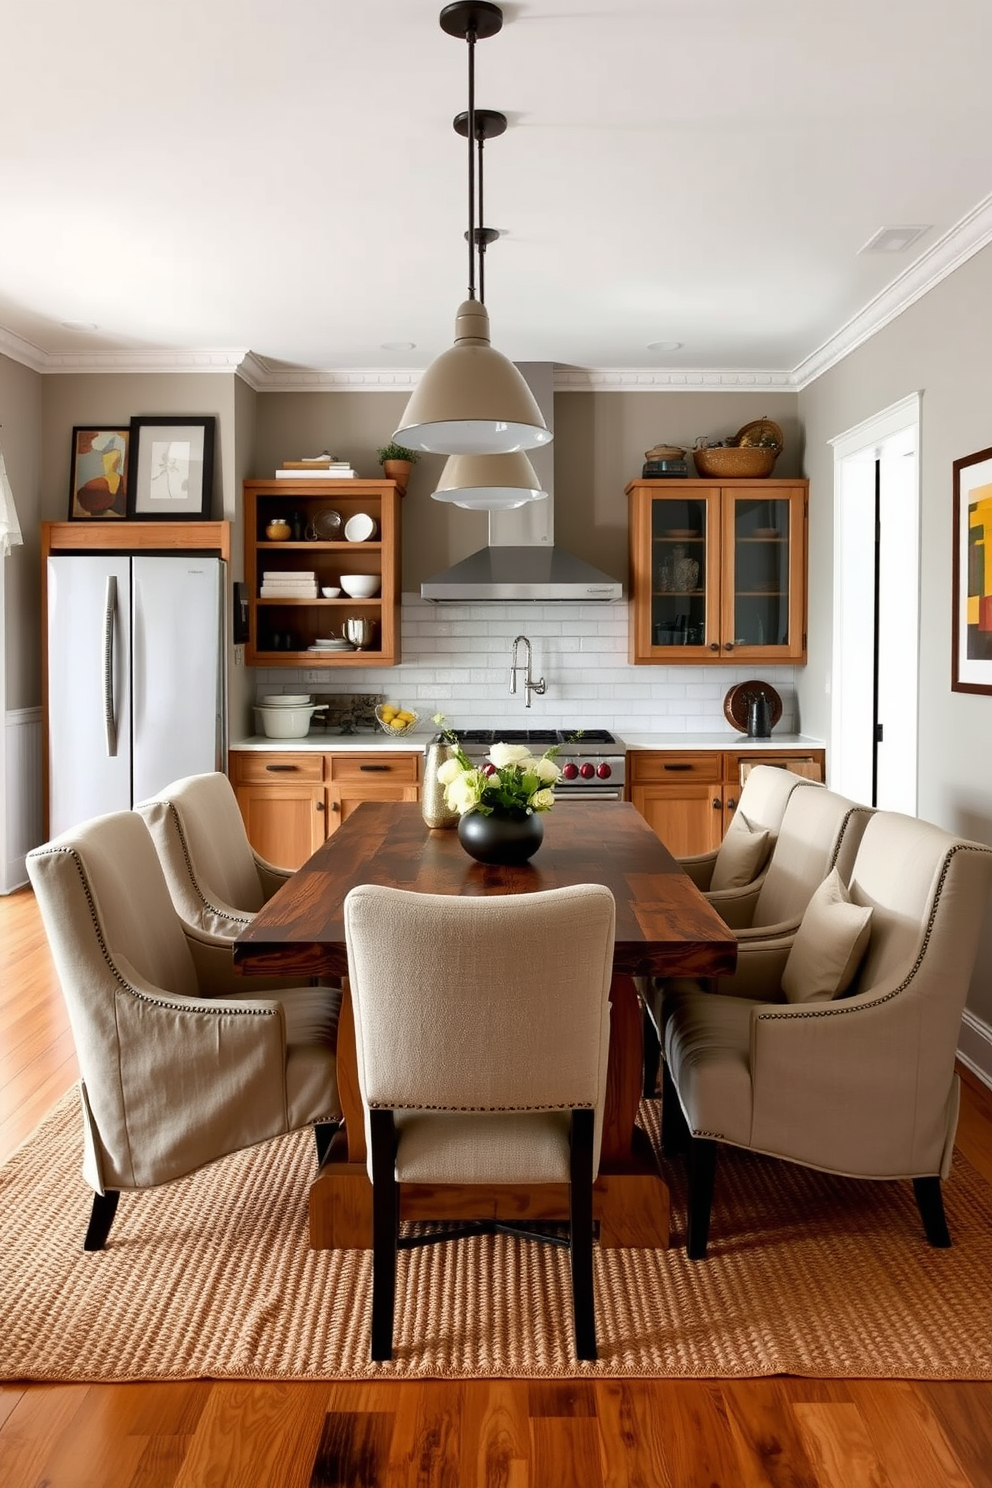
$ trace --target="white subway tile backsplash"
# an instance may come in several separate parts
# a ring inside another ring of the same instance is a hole
[[[537,604],[433,605],[409,593],[402,603],[402,664],[394,668],[314,669],[258,668],[253,676],[259,690],[295,691],[304,686],[343,693],[376,693],[410,703],[426,719],[440,710],[455,727],[599,727],[616,731],[718,733],[736,736],[723,714],[723,700],[729,687],[758,673],[772,683],[784,702],[780,732],[797,732],[794,667],[632,667],[627,660],[628,614],[626,606],[589,604],[543,605]],[[521,685],[513,696],[508,687],[511,646],[516,635],[526,635],[532,644],[534,677],[545,676],[548,691],[527,709]]]

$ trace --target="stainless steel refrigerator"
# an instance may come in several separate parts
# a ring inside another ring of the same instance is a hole
[[[128,808],[180,777],[225,768],[226,708],[225,562],[217,558],[181,553],[165,556],[115,554],[69,555],[48,558],[48,763],[50,837],[95,815]]]

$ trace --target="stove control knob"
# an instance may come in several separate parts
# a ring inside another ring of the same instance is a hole
[[[597,766],[596,775],[601,779],[609,779],[612,775],[612,769],[608,762],[602,762]]]
[[[594,778],[596,772],[593,764],[587,761],[580,766],[579,772],[583,779],[590,779]]]
[[[564,779],[573,780],[578,777],[579,771],[577,765],[571,762],[567,762],[562,768],[562,775]]]

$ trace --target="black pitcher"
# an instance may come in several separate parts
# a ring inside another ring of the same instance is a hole
[[[771,719],[767,696],[763,692],[750,697],[748,704],[747,723],[747,736],[753,738],[768,738],[771,734]]]

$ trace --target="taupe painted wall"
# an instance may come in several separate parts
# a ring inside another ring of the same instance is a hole
[[[692,445],[698,435],[721,438],[761,415],[775,419],[783,428],[787,447],[776,465],[775,475],[797,475],[800,470],[800,438],[796,394],[646,392],[642,393],[558,393],[554,405],[555,540],[558,545],[626,582],[628,568],[626,483],[640,474],[645,451],[661,441]],[[388,441],[405,408],[405,395],[389,393],[260,393],[255,476],[268,479],[282,461],[328,450],[351,463],[364,479],[381,475],[375,451]],[[424,455],[414,468],[403,509],[403,590],[419,591],[420,582],[485,545],[489,536],[485,513],[470,513],[429,499],[443,467],[444,456]]]
[[[6,696],[0,699],[0,727],[3,711],[40,706],[41,698],[40,646],[40,584],[39,523],[41,519],[42,376],[0,354],[0,439],[24,542],[13,550],[4,563],[4,621],[6,676]]]
[[[816,734],[829,735],[833,592],[833,458],[828,441],[915,391],[921,391],[921,489],[919,816],[992,845],[992,697],[951,691],[952,461],[992,445],[992,411],[988,349],[992,341],[992,248],[986,248],[799,395],[799,409],[804,428],[806,469],[811,479],[809,665],[796,673],[803,727]],[[992,1022],[992,923],[982,948],[969,1004],[984,1020]]]

